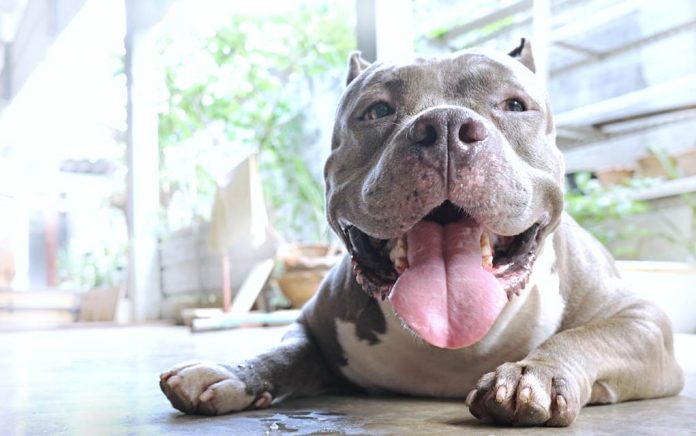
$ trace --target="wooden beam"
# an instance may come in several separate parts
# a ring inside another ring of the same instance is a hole
[[[683,32],[690,31],[696,29],[696,19],[692,19],[680,24],[671,27],[664,30],[647,35],[606,51],[597,52],[597,56],[590,59],[581,59],[551,70],[550,75],[556,75],[565,73],[579,67],[583,67],[588,65],[592,62],[597,62],[607,58],[621,54],[632,50],[637,49]]]
[[[638,9],[640,4],[633,0],[619,2],[611,6],[584,16],[579,19],[574,20],[562,27],[555,29],[551,35],[552,42],[560,41],[564,42],[586,33],[596,28],[609,23],[626,15]]]
[[[554,45],[562,48],[588,57],[592,59],[596,59],[597,60],[601,58],[601,54],[598,52],[593,50],[578,46],[579,45],[569,43],[564,41],[553,41]]]
[[[666,111],[687,109],[696,103],[696,74],[691,74],[671,81],[653,86],[566,112],[555,116],[555,123],[559,128],[570,126],[580,127],[602,125],[619,120],[635,119],[639,117],[645,117],[655,113],[662,113]]]
[[[459,26],[453,27],[444,37],[448,39],[453,39],[485,26],[512,15],[530,10],[533,5],[533,0],[521,0],[502,8],[496,9],[492,12]]]

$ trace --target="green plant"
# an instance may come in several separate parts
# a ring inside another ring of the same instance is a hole
[[[634,255],[637,247],[636,240],[653,235],[649,229],[641,229],[634,225],[625,223],[626,218],[645,212],[650,209],[646,202],[635,200],[633,194],[638,188],[647,186],[653,182],[633,178],[627,185],[619,185],[609,188],[604,188],[597,179],[592,179],[590,172],[580,172],[575,174],[574,181],[577,189],[567,189],[565,196],[565,210],[582,226],[603,243],[608,246],[616,257],[630,257]]]
[[[58,257],[58,266],[60,286],[64,288],[78,289],[109,288],[120,286],[125,281],[125,268],[127,260],[126,245],[112,246],[103,241],[98,241],[91,247],[81,252],[74,250],[62,250]]]
[[[499,19],[480,28],[474,29],[466,33],[464,38],[458,37],[453,37],[452,33],[465,22],[460,15],[452,18],[423,34],[418,36],[414,42],[416,47],[417,51],[428,51],[428,41],[436,41],[441,44],[446,42],[451,39],[448,44],[450,51],[454,51],[466,49],[472,47],[474,42],[479,40],[501,32],[515,24],[515,18],[511,15]]]
[[[682,192],[680,195],[682,202],[691,209],[692,220],[691,239],[683,239],[664,234],[661,236],[676,245],[683,245],[688,251],[691,261],[696,261],[696,200],[691,192]],[[668,179],[673,180],[682,177],[675,161],[664,149],[654,146],[647,146],[648,152],[657,158],[660,164],[667,174]],[[674,233],[679,234],[679,229],[675,229],[673,224],[667,220],[663,220],[664,224],[672,229]]]
[[[345,62],[355,42],[345,5],[302,6],[290,14],[259,16],[235,15],[227,26],[217,30],[212,36],[198,39],[192,53],[181,53],[173,35],[162,43],[165,59],[173,59],[166,67],[166,101],[160,114],[160,136],[161,175],[165,209],[171,207],[175,195],[182,199],[194,219],[207,218],[215,190],[215,180],[229,170],[231,163],[250,151],[259,152],[259,167],[267,201],[276,212],[273,218],[276,229],[288,239],[297,239],[299,233],[305,238],[318,240],[328,238],[323,211],[324,203],[320,166],[316,154],[309,146],[317,140],[318,133],[307,124],[316,92],[323,92],[327,82],[335,86],[343,79]]]

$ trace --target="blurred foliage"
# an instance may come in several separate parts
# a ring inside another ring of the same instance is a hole
[[[635,178],[628,180],[625,184],[604,188],[597,179],[593,179],[588,171],[574,174],[575,189],[567,189],[565,196],[565,209],[581,225],[608,247],[617,258],[635,258],[641,241],[650,238],[660,238],[676,246],[685,248],[688,254],[687,261],[696,261],[696,221],[693,221],[692,238],[680,237],[674,235],[683,235],[683,231],[670,220],[659,214],[654,216],[659,222],[661,230],[640,228],[625,219],[651,210],[648,202],[634,200],[636,191],[662,183],[660,178],[645,179]],[[657,158],[670,180],[681,177],[675,161],[666,151],[658,147],[648,147],[648,152]],[[681,193],[680,198],[683,204],[692,209],[692,216],[696,216],[696,201],[691,193]]]
[[[347,4],[318,4],[302,5],[290,13],[256,16],[235,15],[228,24],[209,37],[200,39],[190,53],[182,53],[173,36],[162,41],[162,54],[178,53],[166,68],[166,100],[159,114],[161,177],[164,208],[170,207],[174,196],[181,193],[195,220],[207,218],[214,197],[217,166],[253,151],[259,152],[259,167],[267,201],[277,213],[272,216],[275,228],[288,239],[296,239],[296,234],[311,234],[314,239],[328,238],[325,224],[323,187],[316,154],[310,151],[319,134],[307,126],[307,118],[317,93],[327,81],[343,81],[347,56],[354,47],[354,32]],[[193,152],[183,152],[187,142],[197,139]],[[191,171],[183,176],[182,162]]]
[[[417,36],[415,42],[416,51],[423,52],[428,52],[431,41],[435,42],[439,45],[446,45],[450,51],[456,51],[471,48],[482,39],[487,38],[504,31],[512,26],[515,22],[515,16],[506,16],[479,28],[473,29],[463,35],[453,36],[452,33],[469,20],[458,16],[447,21],[433,28],[424,34]]]
[[[692,212],[692,217],[691,239],[681,238],[677,238],[667,235],[662,235],[665,239],[669,240],[672,244],[685,246],[692,262],[696,261],[696,200],[691,192],[681,192],[680,198],[684,205],[690,208]],[[647,148],[649,153],[657,158],[661,166],[664,170],[669,180],[673,180],[682,177],[681,173],[674,158],[668,154],[666,150],[655,146],[648,146]],[[667,221],[665,223],[668,227],[672,227],[676,234],[680,233],[678,229],[674,229],[671,222]]]
[[[611,249],[614,256],[620,258],[633,257],[638,246],[637,240],[653,235],[649,229],[641,229],[632,224],[624,222],[626,218],[648,211],[649,207],[646,202],[634,200],[632,194],[637,189],[653,184],[651,180],[632,179],[625,185],[618,185],[607,188],[603,187],[597,179],[593,179],[590,172],[579,172],[574,175],[574,181],[577,188],[566,190],[565,199],[565,209],[578,223]]]
[[[60,287],[67,289],[78,289],[111,288],[121,286],[125,280],[125,272],[127,260],[126,244],[117,245],[100,240],[87,250],[80,252],[76,250],[62,250],[57,257]]]

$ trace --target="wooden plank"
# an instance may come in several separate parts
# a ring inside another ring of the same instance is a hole
[[[466,34],[474,30],[479,29],[506,17],[530,10],[533,4],[533,0],[522,0],[508,6],[500,8],[497,8],[490,13],[475,19],[462,25],[454,27],[447,33],[445,37],[450,40]]]
[[[230,309],[230,314],[241,314],[249,312],[269,279],[274,267],[274,259],[268,259],[257,263],[251,269],[239,290],[236,294]]]
[[[219,258],[215,263],[203,262],[199,263],[193,262],[183,263],[176,266],[177,267],[169,266],[163,267],[161,273],[162,291],[165,296],[190,292],[211,291],[215,291],[219,290],[221,283],[221,268]],[[230,261],[230,267],[231,287],[235,289],[240,287],[244,279],[258,260],[246,260],[242,261]]]
[[[598,52],[598,56],[588,59],[584,59],[566,64],[551,71],[551,75],[563,74],[576,68],[586,66],[593,62],[597,62],[611,57],[615,57],[621,54],[634,50],[641,49],[648,45],[673,36],[683,32],[688,32],[693,30],[696,26],[696,20],[691,19],[680,24],[673,25],[663,30],[643,36],[606,51]]]
[[[218,313],[206,318],[194,318],[191,322],[191,328],[192,332],[200,332],[236,328],[247,325],[285,325],[293,323],[299,316],[301,310],[286,310],[267,313],[259,312],[240,314],[226,314]]]
[[[643,188],[634,192],[629,192],[628,195],[635,200],[649,200],[680,195],[684,193],[696,193],[696,176],[686,177],[672,180],[669,180],[651,187]]]
[[[78,306],[81,296],[81,294],[57,291],[0,291],[0,309],[11,310],[21,309],[40,310],[73,310]]]
[[[625,16],[639,9],[638,2],[631,0],[620,2],[589,14],[572,21],[565,25],[554,30],[551,34],[551,42],[572,40],[593,30]]]
[[[639,117],[662,111],[693,107],[696,102],[696,73],[686,76],[596,103],[559,114],[555,118],[555,124],[560,128],[569,126],[578,127],[604,124],[608,121]]]

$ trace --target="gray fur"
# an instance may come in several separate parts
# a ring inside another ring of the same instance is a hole
[[[346,240],[346,226],[354,226],[374,238],[388,239],[400,236],[446,199],[457,204],[490,230],[501,235],[516,235],[536,223],[541,223],[539,255],[532,274],[534,278],[518,300],[512,299],[487,337],[472,346],[456,350],[439,349],[418,339],[400,325],[389,305],[368,296],[356,282],[348,255],[330,273],[313,299],[305,307],[291,334],[277,348],[240,366],[202,363],[183,365],[161,375],[162,389],[175,407],[187,413],[224,413],[269,405],[271,399],[358,388],[421,395],[465,397],[471,413],[483,421],[517,425],[568,426],[586,403],[608,403],[678,394],[683,385],[683,375],[674,358],[671,326],[666,316],[652,304],[635,297],[621,282],[609,252],[562,211],[564,163],[555,143],[555,132],[546,93],[536,81],[529,43],[523,41],[509,56],[473,50],[442,58],[417,59],[406,65],[368,64],[357,53],[350,57],[347,87],[337,113],[331,153],[325,168],[328,221],[336,232]],[[436,141],[424,148],[415,141],[413,132],[424,119],[439,130]],[[365,122],[361,115],[375,102],[384,101],[396,108],[395,115]],[[510,98],[520,98],[529,110],[513,115],[500,110],[500,103]],[[475,141],[462,140],[461,126],[470,124],[486,132]]]

